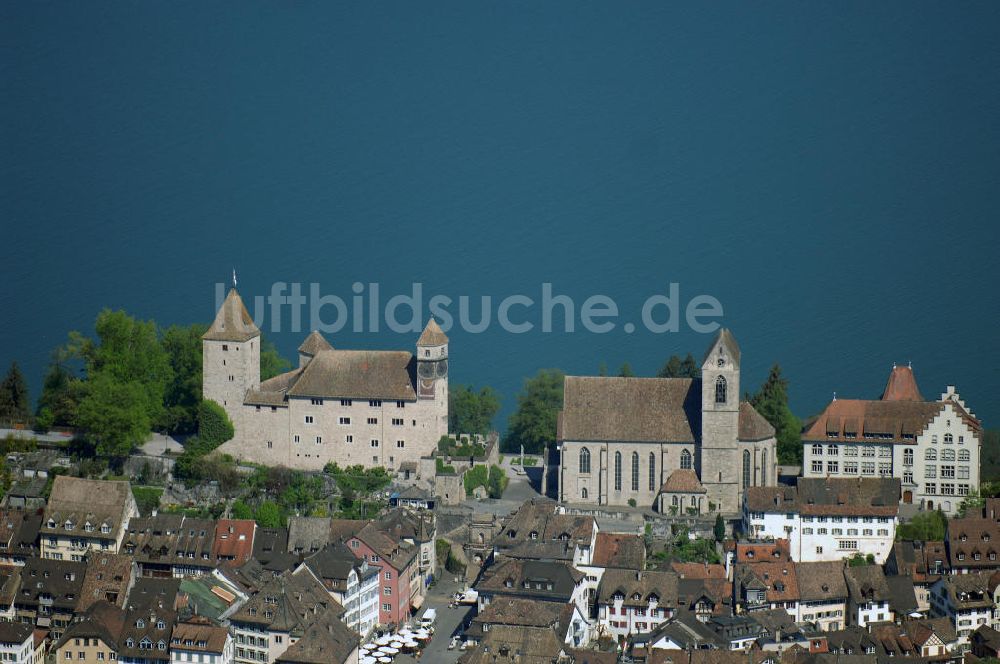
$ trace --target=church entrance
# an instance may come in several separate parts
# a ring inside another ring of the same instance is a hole
[[[912,491],[908,490],[903,492],[903,502],[906,504],[912,504],[913,495]]]

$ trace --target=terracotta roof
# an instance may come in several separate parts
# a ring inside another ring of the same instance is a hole
[[[800,599],[799,583],[795,564],[790,562],[758,562],[754,563],[746,563],[738,565],[734,574],[735,581],[742,586],[747,586],[753,579],[765,586],[765,596],[768,602],[777,602],[796,601]]]
[[[299,347],[298,352],[304,354],[314,356],[320,351],[329,350],[333,350],[333,346],[326,340],[320,332],[313,330]]]
[[[743,401],[740,404],[738,426],[738,434],[739,440],[748,442],[764,440],[771,438],[775,436],[775,429],[763,416],[759,414],[749,402]]]
[[[592,566],[610,568],[637,569],[643,569],[645,565],[645,545],[640,535],[599,532],[596,537],[596,541],[591,561]]]
[[[832,601],[840,599],[846,600],[848,596],[848,589],[844,574],[844,563],[839,561],[831,562],[813,562],[797,563],[796,566],[800,597],[801,601]]]
[[[597,593],[597,602],[604,604],[610,604],[618,593],[623,597],[623,604],[629,606],[648,606],[649,598],[654,595],[658,598],[659,607],[675,607],[678,603],[678,575],[672,571],[644,571],[611,569],[603,574]]]
[[[260,332],[246,308],[236,289],[232,287],[207,332],[201,338],[205,340],[243,342],[260,335]]]
[[[1000,560],[996,554],[1000,554],[1000,523],[992,519],[972,517],[970,518],[958,518],[948,521],[946,533],[949,564],[951,568],[982,569],[1000,569]]]
[[[299,397],[354,398],[374,398],[396,400],[414,400],[416,396],[413,385],[413,355],[404,351],[328,350],[319,352],[301,372],[300,376],[288,390],[288,395]]]
[[[569,441],[616,441],[693,443],[699,430],[700,414],[700,382],[689,378],[639,378],[566,376],[564,384],[561,439]]]
[[[274,661],[290,664],[344,664],[349,661],[356,661],[352,657],[359,645],[359,637],[340,621],[327,616],[323,616],[308,626],[300,638]]]
[[[76,612],[84,612],[93,604],[103,599],[120,607],[124,606],[128,590],[132,583],[133,565],[133,558],[125,554],[115,554],[91,549],[86,558],[87,565],[79,603]]]
[[[216,626],[206,622],[180,622],[174,626],[171,642],[171,650],[178,650],[222,654],[228,637],[228,632],[225,627]]]
[[[216,561],[223,560],[233,560],[237,564],[244,563],[252,557],[254,536],[256,529],[256,524],[254,520],[244,519],[221,519],[217,522],[211,555]]]
[[[672,472],[660,489],[660,493],[707,493],[707,491],[700,482],[694,470],[688,469],[677,469]]]
[[[881,398],[884,401],[904,401],[923,402],[924,400],[919,391],[912,369],[908,366],[894,366],[890,374]]]
[[[694,563],[686,563],[674,561],[670,565],[671,569],[681,577],[688,579],[726,579],[726,570],[724,565],[720,564]]]
[[[766,562],[791,561],[790,548],[790,541],[786,539],[778,539],[770,542],[737,542],[735,550],[735,562]]]
[[[416,345],[419,347],[430,346],[440,346],[448,343],[448,338],[433,317],[431,317],[419,338]]]
[[[118,530],[127,518],[126,507],[134,504],[129,481],[92,480],[61,475],[55,478],[40,529],[41,533],[56,532],[65,535],[64,523],[68,520],[72,522],[74,527],[73,533],[84,533],[88,521],[95,529],[91,532],[86,532],[87,538],[101,538],[113,540]],[[101,533],[101,525],[109,525],[111,533]],[[55,528],[49,528],[47,523],[50,519],[55,522]]]
[[[894,516],[898,514],[898,501],[900,496],[901,480],[897,478],[805,478],[799,477],[797,487],[749,487],[746,494],[747,509],[754,512],[797,512],[804,515],[881,516]]]
[[[487,569],[477,586],[479,592],[507,596],[519,596],[530,597],[542,600],[565,602],[569,600],[578,584],[584,579],[585,575],[564,561],[523,560],[508,558],[504,558]],[[605,574],[617,572],[619,570],[609,570]]]
[[[876,442],[914,444],[915,439],[942,410],[945,404],[938,402],[892,401],[847,399],[834,399],[802,434],[802,441],[825,441],[863,443],[866,439]]]

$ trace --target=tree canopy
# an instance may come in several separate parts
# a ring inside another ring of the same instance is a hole
[[[198,405],[202,397],[202,376],[203,346],[201,338],[207,328],[202,324],[193,324],[185,327],[174,325],[164,330],[162,340],[163,347],[168,356],[173,375],[166,391],[164,405],[166,411],[162,419],[163,428],[171,433],[189,434],[194,432],[197,428]]]
[[[698,378],[700,375],[700,369],[692,355],[689,352],[683,360],[677,355],[672,355],[658,372],[656,377],[665,378]]]
[[[517,396],[517,408],[508,421],[508,431],[504,441],[504,449],[510,451],[518,451],[522,444],[527,453],[537,454],[543,452],[546,445],[554,442],[556,435],[556,423],[558,412],[562,408],[564,372],[557,369],[542,369],[534,377],[526,379],[523,388]]]
[[[500,408],[500,397],[490,386],[484,386],[477,392],[473,386],[460,384],[452,387],[449,393],[449,430],[456,434],[488,434],[492,428],[493,420]]]
[[[635,374],[628,362],[626,362],[620,367],[618,375],[620,377],[635,377]]]
[[[776,364],[771,367],[768,377],[757,393],[750,397],[749,402],[776,430],[778,461],[783,464],[802,464],[801,422],[792,412],[789,407],[787,394],[788,382],[782,375],[780,366]]]
[[[290,370],[292,365],[289,360],[281,356],[274,344],[262,335],[260,341],[260,380],[267,380]]]
[[[14,421],[23,422],[28,420],[30,416],[30,407],[27,384],[23,374],[16,362],[12,363],[7,373],[0,385],[0,421]]]

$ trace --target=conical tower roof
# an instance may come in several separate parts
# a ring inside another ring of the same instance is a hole
[[[211,326],[201,339],[205,340],[243,342],[260,335],[260,330],[257,328],[236,289],[231,288],[222,306],[219,310]]]
[[[924,400],[920,393],[911,367],[907,366],[894,366],[891,372],[881,399],[883,401],[915,401],[920,402]]]
[[[431,317],[416,344],[418,347],[427,346],[440,346],[448,343],[448,338],[433,317]]]
[[[313,356],[324,350],[333,350],[333,346],[327,342],[320,332],[314,330],[298,348],[298,352],[308,355]]]

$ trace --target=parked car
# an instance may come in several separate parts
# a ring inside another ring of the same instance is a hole
[[[452,650],[456,648],[460,641],[460,636],[453,636],[449,643],[447,647],[448,650]]]

